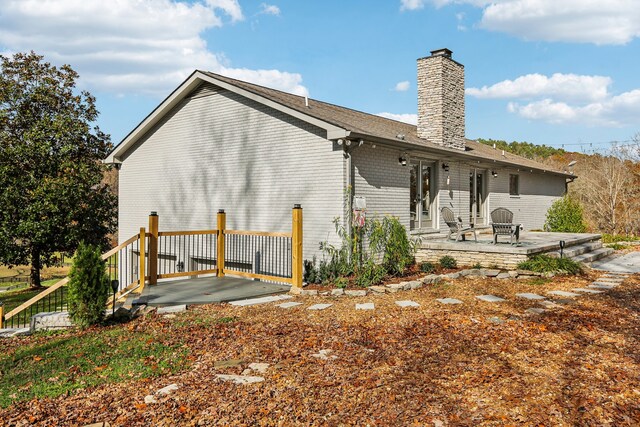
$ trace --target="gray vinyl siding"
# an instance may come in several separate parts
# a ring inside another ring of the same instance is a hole
[[[365,196],[368,215],[373,216],[392,215],[397,217],[408,230],[410,217],[410,195],[409,191],[410,177],[410,167],[400,165],[398,161],[398,151],[380,147],[373,148],[368,143],[352,151],[352,159],[354,175],[354,196]]]
[[[147,227],[148,213],[158,211],[160,231],[209,229],[216,228],[216,211],[226,209],[228,229],[286,232],[291,230],[291,209],[296,202],[303,206],[304,258],[310,258],[318,249],[319,241],[326,240],[335,241],[332,219],[342,214],[343,174],[342,152],[335,150],[332,143],[326,140],[321,129],[236,94],[210,86],[196,91],[197,95],[185,99],[175,108],[128,153],[120,169],[119,238],[123,241],[137,232],[141,226]]]
[[[547,211],[553,202],[565,194],[565,178],[561,176],[534,172],[503,169],[498,171],[498,176],[494,178],[489,176],[488,180],[489,188],[489,211],[502,206],[514,212],[514,222],[523,224],[524,230],[543,229]],[[519,189],[520,195],[512,197],[509,193],[509,174],[519,174]]]
[[[446,207],[450,208],[455,213],[456,217],[461,217],[466,225],[469,221],[470,212],[469,207],[469,174],[471,170],[469,166],[461,162],[449,161],[444,162],[438,162],[436,166],[439,173],[437,182],[439,190],[439,200],[438,213],[441,208]],[[441,216],[439,214],[440,224],[440,230],[449,230]],[[442,170],[442,164],[445,163],[449,166],[449,171]],[[447,177],[449,177],[449,184],[447,184]]]

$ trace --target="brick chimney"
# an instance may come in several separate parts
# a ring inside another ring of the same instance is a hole
[[[417,60],[418,115],[417,133],[419,137],[443,146],[463,150],[465,149],[465,118],[464,95],[464,66],[452,59],[452,52],[447,48],[431,51],[431,55]]]

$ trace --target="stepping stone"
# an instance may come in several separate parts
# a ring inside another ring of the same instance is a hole
[[[546,308],[546,309],[557,308],[561,308],[562,306],[557,304],[554,302],[546,300],[542,301],[539,301],[538,304]]]
[[[557,290],[555,291],[550,291],[546,293],[548,294],[564,297],[576,297],[581,295],[576,293],[558,290]]]
[[[374,303],[362,303],[360,304],[356,304],[355,307],[356,310],[374,310],[375,308]]]
[[[498,317],[492,317],[488,319],[489,321],[490,322],[496,324],[502,324],[506,322],[502,319]]]
[[[337,359],[337,356],[333,355],[329,356],[329,354],[333,351],[330,349],[322,349],[316,354],[312,354],[311,356],[322,360]]]
[[[546,310],[542,308],[530,308],[526,310],[525,311],[525,312],[538,315],[544,313]]]
[[[595,281],[591,283],[595,285],[602,285],[609,286],[612,288],[619,286],[619,283],[611,282]]]
[[[303,304],[299,302],[287,302],[285,303],[280,304],[277,306],[286,309],[301,305]]]
[[[409,300],[404,300],[400,301],[395,301],[396,304],[401,307],[418,307],[421,305],[416,302]]]
[[[616,286],[617,285],[613,285],[601,283],[593,283],[587,286],[589,288],[599,289],[610,290],[615,288]]]
[[[316,304],[307,308],[307,310],[323,310],[327,308],[332,306],[334,304]]]
[[[331,291],[331,295],[334,296],[339,296],[344,295],[344,289],[340,288],[336,288],[338,289],[332,289]]]
[[[437,299],[435,300],[443,304],[460,304],[464,303],[460,300],[453,298],[444,298],[440,299]]]
[[[370,290],[375,293],[385,293],[387,292],[387,288],[385,286],[381,286],[373,285],[375,286],[370,286],[369,289]]]
[[[603,277],[598,278],[597,281],[601,281],[614,282],[619,283],[624,281],[626,279],[622,277],[621,277],[601,276]]]
[[[248,306],[267,303],[279,301],[292,298],[292,296],[288,295],[277,295],[273,296],[269,296],[257,298],[243,300],[235,301],[230,302],[230,305],[239,306]]]
[[[518,297],[525,298],[531,300],[543,300],[546,298],[545,297],[532,293],[519,293],[515,295]]]
[[[351,296],[366,296],[366,290],[346,290],[345,293],[346,295]]]
[[[187,310],[187,306],[185,305],[174,305],[176,306],[171,306],[159,307],[157,310],[157,314],[166,314],[183,312]]]
[[[222,381],[231,382],[242,385],[245,384],[249,384],[256,383],[264,381],[264,377],[256,376],[235,375],[217,374],[216,378]]]
[[[599,294],[604,292],[602,291],[592,289],[582,288],[573,288],[572,291],[580,292],[584,293],[595,294]]]
[[[482,301],[489,302],[501,302],[506,300],[503,298],[492,295],[480,295],[476,296],[476,298]]]

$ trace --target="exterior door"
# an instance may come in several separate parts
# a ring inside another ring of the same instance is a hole
[[[431,162],[416,160],[411,162],[410,181],[410,229],[413,230],[431,228],[433,223],[433,214],[432,210],[435,190],[433,185],[434,181],[433,177],[434,169],[434,164]]]
[[[470,174],[469,185],[469,195],[470,223],[475,225],[478,224],[485,224],[485,201],[486,197],[484,187],[485,184],[484,179],[484,173],[474,168]]]

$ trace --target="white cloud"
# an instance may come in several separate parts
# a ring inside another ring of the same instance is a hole
[[[395,91],[403,92],[408,90],[410,86],[410,82],[408,81],[400,81],[402,82],[398,82],[395,86]]]
[[[550,96],[556,99],[584,101],[604,99],[608,96],[608,88],[612,82],[611,78],[603,76],[592,76],[556,73],[549,77],[539,74],[530,74],[521,76],[514,80],[506,80],[492,85],[479,88],[466,88],[466,94],[472,96],[485,99],[499,99],[528,98]]]
[[[428,2],[437,8],[452,4],[467,4],[484,9],[479,26],[487,30],[503,32],[529,40],[533,40],[590,43],[598,45],[611,44],[625,44],[640,36],[640,2],[636,0],[607,0],[606,2],[598,0],[483,0],[401,0],[401,10],[414,10],[423,8]]]
[[[280,16],[281,12],[280,8],[279,7],[275,5],[271,5],[264,3],[263,3],[259,6],[261,6],[261,14]]]
[[[237,0],[206,0],[188,3],[174,0],[110,0],[50,0],[43,5],[42,0],[4,0],[0,17],[0,45],[7,53],[32,50],[45,56],[47,60],[57,64],[68,63],[81,75],[80,85],[91,90],[119,94],[141,94],[164,96],[196,69],[208,70],[297,94],[307,94],[300,75],[276,70],[253,70],[231,67],[223,54],[210,52],[202,35],[206,30],[224,25],[220,12],[232,22],[243,20],[243,14]]]
[[[386,112],[376,113],[376,115],[386,118],[406,123],[414,125],[418,124],[417,123],[417,114],[398,114]]]

